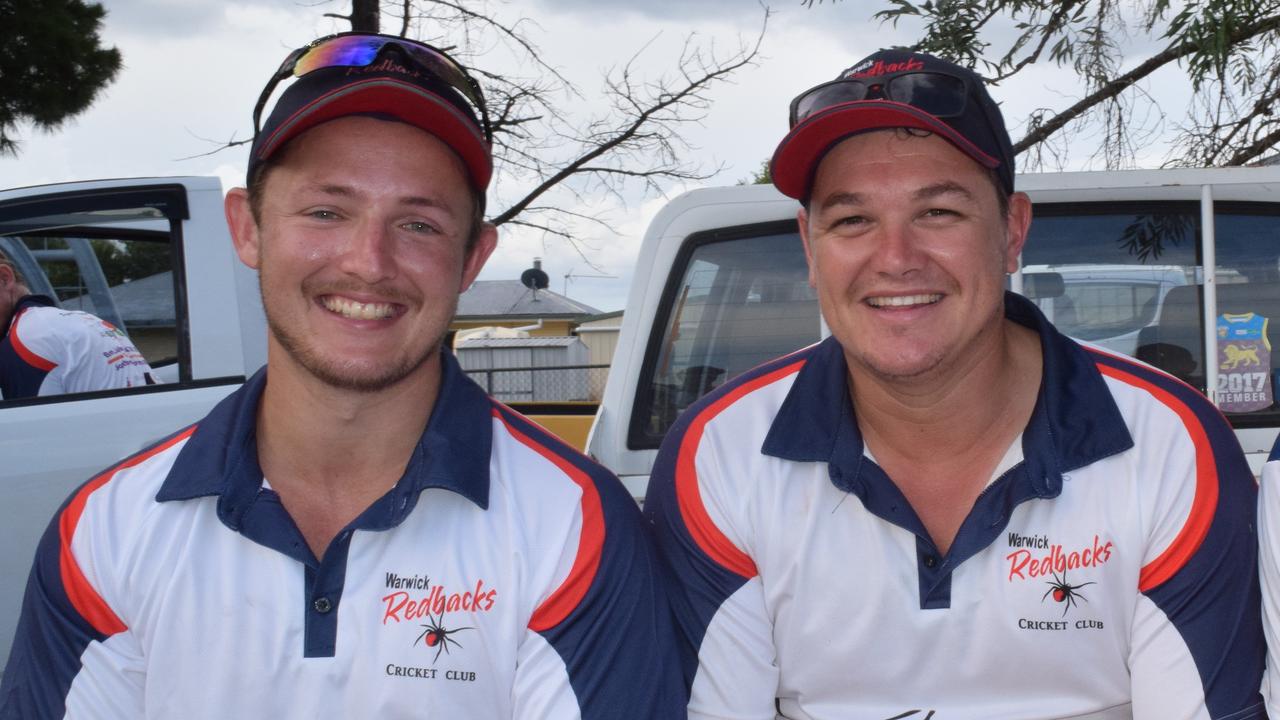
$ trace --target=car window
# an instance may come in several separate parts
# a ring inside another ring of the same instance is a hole
[[[1029,295],[1065,334],[1156,365],[1202,391],[1207,392],[1204,319],[1205,289],[1198,204],[1173,202],[1140,204],[1038,205],[1023,257],[1024,282]],[[1275,389],[1280,361],[1271,352],[1280,336],[1280,256],[1280,217],[1265,204],[1219,203],[1215,207],[1215,265],[1213,273],[1217,311],[1213,330],[1217,337],[1215,401],[1235,426],[1268,425],[1280,421]]]
[[[744,230],[740,236],[724,239],[720,236],[687,244],[671,275],[679,280],[667,287],[655,326],[661,332],[651,338],[638,389],[629,442],[630,447],[656,447],[678,414],[699,398],[739,374],[766,361],[818,341],[821,329],[816,297],[807,280],[807,268],[800,239],[791,222]]]
[[[174,273],[178,263],[177,223],[162,197],[152,198],[133,192],[114,199],[98,193],[0,205],[0,249],[18,270],[30,292],[0,349],[0,388],[7,406],[89,393],[124,392],[182,379],[186,353],[179,329],[182,325]]]

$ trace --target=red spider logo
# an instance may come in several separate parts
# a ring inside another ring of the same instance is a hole
[[[448,630],[442,625],[443,619],[443,614],[437,619],[429,613],[428,618],[429,624],[421,624],[425,629],[414,642],[415,646],[420,640],[429,648],[433,647],[437,649],[436,655],[433,659],[433,665],[442,653],[449,653],[449,643],[458,648],[462,647],[459,642],[449,636],[455,633],[475,628],[468,626]]]
[[[1087,598],[1080,593],[1079,589],[1089,585],[1096,584],[1095,582],[1088,582],[1078,585],[1071,585],[1067,583],[1065,570],[1060,578],[1057,573],[1053,574],[1054,581],[1045,583],[1051,587],[1042,597],[1042,602],[1051,595],[1056,603],[1064,603],[1063,616],[1065,616],[1069,608],[1077,605],[1077,598],[1087,602]]]

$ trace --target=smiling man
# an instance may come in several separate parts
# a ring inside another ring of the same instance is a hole
[[[479,87],[447,54],[402,38],[350,33],[324,38],[291,54],[261,94],[247,186],[227,194],[226,213],[240,260],[258,270],[270,333],[267,366],[199,422],[89,481],[62,508],[40,545],[0,695],[0,718],[450,717],[483,718],[675,718],[685,714],[669,612],[656,580],[656,561],[634,502],[614,476],[491,398],[465,376],[442,342],[457,303],[496,246],[496,229],[481,219],[492,168],[490,129]],[[261,125],[257,122],[277,83],[297,75]]]
[[[792,102],[791,129],[773,156],[772,176],[779,190],[803,203],[797,217],[814,286],[831,338],[739,376],[691,408],[667,435],[655,466],[646,506],[679,583],[672,600],[683,637],[690,718],[1044,719],[1262,718],[1263,649],[1256,573],[1255,486],[1235,437],[1217,410],[1193,389],[1143,364],[1078,344],[1057,332],[1030,301],[1005,291],[1007,274],[1016,270],[1031,220],[1030,199],[1014,190],[1013,151],[999,111],[976,74],[926,54],[881,50]]]

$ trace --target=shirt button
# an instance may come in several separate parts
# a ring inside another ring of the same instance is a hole
[[[332,608],[332,603],[327,597],[320,597],[313,601],[313,607],[316,612],[323,614],[330,612]]]
[[[933,569],[937,564],[937,558],[932,555],[925,556],[923,561],[926,568]]]

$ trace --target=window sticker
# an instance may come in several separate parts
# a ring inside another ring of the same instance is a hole
[[[1271,346],[1267,336],[1268,318],[1253,312],[1239,314],[1221,314],[1217,321],[1219,373],[1217,383],[1217,405],[1225,412],[1250,412],[1268,408],[1273,404],[1273,385],[1271,377]]]

